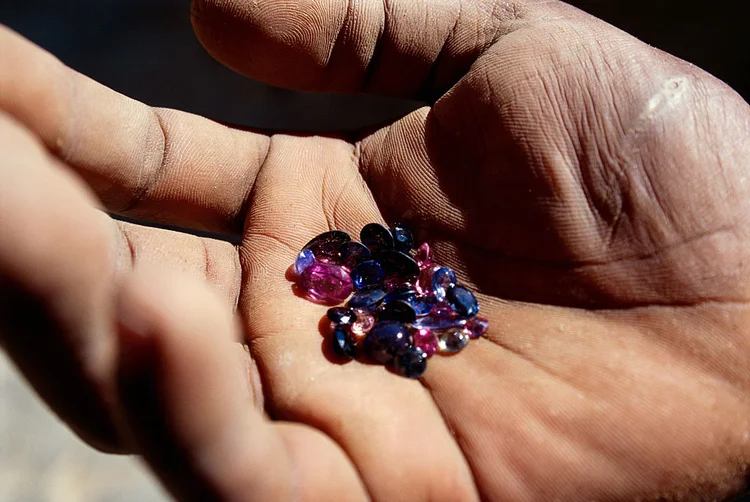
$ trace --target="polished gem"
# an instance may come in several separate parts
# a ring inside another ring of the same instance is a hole
[[[477,316],[472,318],[467,321],[466,328],[469,332],[470,337],[474,339],[480,337],[486,333],[488,329],[489,325],[488,319],[481,317]]]
[[[373,258],[382,265],[386,278],[398,278],[402,281],[411,281],[419,277],[420,271],[416,261],[407,254],[392,250],[374,254]]]
[[[467,330],[463,328],[452,328],[441,333],[438,339],[439,351],[442,353],[457,353],[467,346],[470,340],[470,336]]]
[[[403,300],[393,300],[386,303],[384,302],[378,310],[377,315],[379,320],[387,320],[396,321],[404,323],[413,323],[416,319],[416,313],[409,303]]]
[[[418,329],[414,329],[412,333],[414,346],[419,348],[429,357],[437,353],[439,348],[437,336],[428,328],[422,328]]]
[[[420,378],[426,369],[428,356],[420,349],[416,347],[410,347],[394,359],[394,368],[397,373],[405,377],[415,379]]]
[[[411,232],[401,224],[395,223],[391,229],[392,237],[393,235],[395,250],[403,252],[409,252],[413,248],[414,240]]]
[[[446,300],[447,290],[455,286],[457,281],[455,273],[450,268],[442,267],[434,272],[432,279],[432,293],[439,302]]]
[[[432,265],[432,256],[431,249],[428,243],[426,242],[419,246],[416,252],[415,258],[421,270]]]
[[[327,316],[330,321],[338,325],[350,325],[355,322],[356,318],[355,312],[350,309],[343,307],[333,307],[327,311]]]
[[[390,231],[382,225],[373,223],[367,225],[361,230],[360,237],[361,242],[370,249],[373,253],[393,249],[394,245],[393,237]]]
[[[378,284],[383,280],[384,276],[383,268],[378,262],[371,260],[361,263],[351,271],[351,275],[354,285],[357,289],[361,289],[367,286]]]
[[[421,294],[428,295],[432,295],[433,293],[432,283],[434,274],[436,271],[442,268],[440,265],[433,264],[426,267],[421,270],[418,280],[416,284],[416,290]]]
[[[306,268],[301,275],[299,279],[298,285],[305,293],[307,298],[315,302],[327,304],[337,304],[342,302],[348,298],[352,291],[352,282],[347,269],[337,265],[318,262]]]
[[[461,328],[466,325],[467,321],[465,318],[457,317],[449,317],[435,316],[433,313],[425,316],[417,318],[413,325],[416,328],[428,328],[434,331],[440,331],[452,328]]]
[[[353,269],[361,263],[370,259],[371,253],[367,247],[361,243],[352,241],[343,244],[340,248],[341,263],[351,269]]]
[[[382,286],[376,285],[372,285],[364,288],[356,292],[349,301],[347,306],[354,309],[361,308],[365,308],[371,311],[375,310],[379,304],[387,294],[387,292]]]
[[[356,345],[345,326],[337,326],[334,330],[332,340],[333,351],[339,356],[350,359],[356,357]]]
[[[417,316],[423,316],[429,314],[433,308],[435,304],[435,298],[430,296],[419,295],[414,297],[409,303],[415,311]]]
[[[453,308],[458,314],[469,317],[474,316],[479,312],[479,305],[477,299],[470,290],[462,286],[455,286],[448,289],[447,294],[447,299]]]
[[[364,340],[364,347],[367,354],[374,360],[383,364],[390,364],[396,356],[402,353],[412,345],[412,337],[409,329],[405,324],[391,321],[378,321]]]
[[[371,313],[366,309],[355,309],[356,319],[350,328],[351,333],[356,337],[361,337],[367,334],[372,328],[375,322],[375,319]]]
[[[294,265],[295,270],[297,275],[301,275],[304,270],[310,266],[315,263],[315,255],[311,250],[307,249],[303,249],[298,255]]]
[[[335,264],[340,264],[340,249],[343,244],[351,240],[350,236],[346,233],[341,231],[330,231],[319,235],[306,244],[303,249],[307,249],[313,252],[316,258],[321,261],[328,261]]]

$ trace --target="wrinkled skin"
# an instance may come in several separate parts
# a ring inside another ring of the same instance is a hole
[[[181,499],[326,500],[716,500],[743,490],[750,451],[750,248],[748,216],[750,212],[750,108],[731,89],[707,74],[560,2],[439,1],[199,1],[192,6],[196,33],[210,53],[237,71],[272,84],[312,91],[377,93],[426,100],[430,105],[356,138],[259,134],[235,129],[177,111],[147,108],[82,77],[7,30],[0,32],[0,223],[0,274],[4,346],[51,406],[83,436],[100,448],[141,452],[169,489]],[[317,327],[326,309],[294,295],[286,273],[297,251],[310,237],[334,227],[356,235],[364,223],[404,219],[478,294],[491,330],[456,357],[434,357],[420,382],[403,379],[374,364],[333,362]],[[129,217],[242,237],[239,244],[111,220],[98,207]],[[236,342],[245,335],[249,352]]]

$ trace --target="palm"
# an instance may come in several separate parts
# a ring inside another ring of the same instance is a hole
[[[452,90],[436,102],[352,143],[323,137],[264,136],[232,130],[173,112],[160,112],[159,121],[143,121],[144,138],[164,136],[166,155],[153,160],[145,182],[111,170],[103,173],[93,160],[62,152],[90,182],[109,207],[134,216],[225,232],[243,228],[241,246],[125,224],[121,249],[139,261],[176,262],[202,276],[232,304],[238,297],[266,409],[276,419],[303,424],[290,436],[300,459],[301,476],[322,493],[352,494],[361,484],[376,499],[600,500],[668,496],[682,490],[719,496],[734,490],[746,456],[747,331],[740,331],[747,296],[738,270],[747,254],[739,215],[747,197],[739,152],[719,162],[708,146],[740,124],[744,105],[720,84],[621,35],[607,52],[594,37],[533,31],[533,44],[522,38],[504,38],[486,51]],[[325,309],[295,296],[285,274],[297,250],[314,234],[334,227],[355,234],[365,222],[402,219],[437,248],[438,257],[480,292],[483,311],[492,324],[488,335],[454,358],[434,358],[420,384],[359,361],[340,366],[329,361],[317,328]],[[336,479],[313,479],[317,464],[338,466]],[[563,59],[565,44],[576,46],[574,62]],[[704,94],[724,100],[714,109],[701,100]],[[646,59],[633,63],[629,49]],[[601,73],[581,64],[581,55]],[[741,132],[724,144],[741,142]]]

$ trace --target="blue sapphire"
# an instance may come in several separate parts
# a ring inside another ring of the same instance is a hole
[[[437,301],[441,302],[446,299],[447,291],[451,288],[456,285],[457,280],[454,272],[450,268],[442,267],[434,272],[432,279],[432,291]]]
[[[403,252],[408,252],[414,247],[414,239],[412,234],[404,225],[395,222],[392,226],[391,231],[394,241],[395,250]]]
[[[393,249],[394,245],[393,237],[390,231],[382,225],[373,223],[367,225],[361,230],[360,237],[361,242],[370,249],[373,253]]]
[[[315,263],[315,256],[313,252],[309,249],[303,249],[299,254],[294,264],[295,270],[297,275],[301,275],[306,268]]]
[[[467,318],[455,317],[444,317],[433,315],[428,315],[417,318],[413,325],[414,328],[428,328],[434,331],[439,331],[451,328],[464,327],[467,322]]]
[[[414,310],[417,316],[425,316],[431,312],[437,300],[432,296],[419,296],[415,295],[409,302],[409,303]]]
[[[396,356],[400,355],[407,349],[412,346],[413,341],[410,329],[403,323],[391,321],[379,321],[373,327],[364,340],[364,348],[369,357],[378,362],[384,364],[390,364]]]
[[[393,300],[387,303],[383,303],[376,313],[379,320],[385,320],[396,321],[404,323],[413,323],[416,319],[416,313],[409,303],[403,300]]]
[[[399,300],[410,302],[418,295],[415,290],[407,286],[403,286],[395,289],[389,292],[383,300],[383,303],[388,303],[392,301]]]
[[[388,293],[385,288],[379,285],[374,285],[372,286],[368,286],[358,291],[356,291],[347,304],[348,307],[352,309],[363,308],[373,311]]]
[[[341,262],[351,270],[361,263],[370,259],[371,253],[367,247],[361,243],[355,241],[351,241],[343,244],[340,248]]]
[[[383,280],[384,276],[383,269],[379,263],[373,260],[369,260],[361,263],[351,271],[351,277],[355,288],[360,289],[373,285],[379,284]]]
[[[327,316],[330,321],[337,325],[350,325],[354,323],[357,318],[355,313],[350,309],[343,307],[335,307],[327,310]]]
[[[337,326],[334,330],[332,340],[333,351],[339,356],[344,358],[351,359],[356,356],[356,345],[348,330],[345,326]]]
[[[479,313],[479,305],[477,299],[471,291],[462,286],[454,286],[447,290],[447,300],[455,311],[462,316],[471,317]]]
[[[411,379],[419,379],[427,368],[427,355],[420,349],[416,347],[410,347],[394,359],[394,368],[398,374]]]

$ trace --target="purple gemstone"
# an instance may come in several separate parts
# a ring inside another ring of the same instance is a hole
[[[465,318],[457,317],[449,317],[437,316],[432,313],[429,315],[417,318],[413,325],[414,328],[428,328],[434,331],[439,331],[452,328],[460,328],[466,325],[467,321]]]
[[[361,243],[352,241],[343,244],[340,248],[341,263],[351,269],[353,269],[361,263],[370,259],[371,253],[369,249]]]
[[[319,235],[306,244],[303,249],[307,249],[313,252],[318,261],[324,261],[336,264],[340,264],[341,259],[340,250],[343,244],[351,241],[350,236],[344,232],[340,231],[330,231]]]
[[[417,249],[415,258],[421,270],[427,268],[432,265],[432,256],[431,249],[428,243],[426,241]]]
[[[348,298],[351,294],[353,289],[351,280],[348,269],[344,267],[332,264],[318,262],[306,268],[301,275],[298,284],[309,299],[315,302],[327,304],[339,304]]]
[[[413,330],[413,338],[414,346],[420,349],[429,357],[430,357],[439,351],[439,343],[437,338],[430,328],[422,328]]]
[[[305,269],[315,263],[315,258],[314,254],[311,250],[307,249],[303,249],[299,254],[296,260],[294,265],[297,275],[301,275]]]
[[[434,272],[432,279],[432,288],[433,294],[438,301],[445,301],[448,290],[454,287],[457,281],[455,273],[450,268],[442,267]]]
[[[489,323],[488,319],[481,317],[476,316],[472,318],[467,321],[466,328],[469,332],[470,337],[473,339],[479,338],[486,333],[488,329]]]
[[[420,275],[416,287],[417,292],[424,295],[432,295],[432,282],[434,273],[438,270],[442,268],[440,265],[431,265],[421,270]]]
[[[364,344],[365,351],[372,359],[383,364],[390,364],[394,358],[402,353],[412,345],[412,336],[408,327],[404,324],[398,322],[386,321],[379,321],[374,326],[365,339]]]

